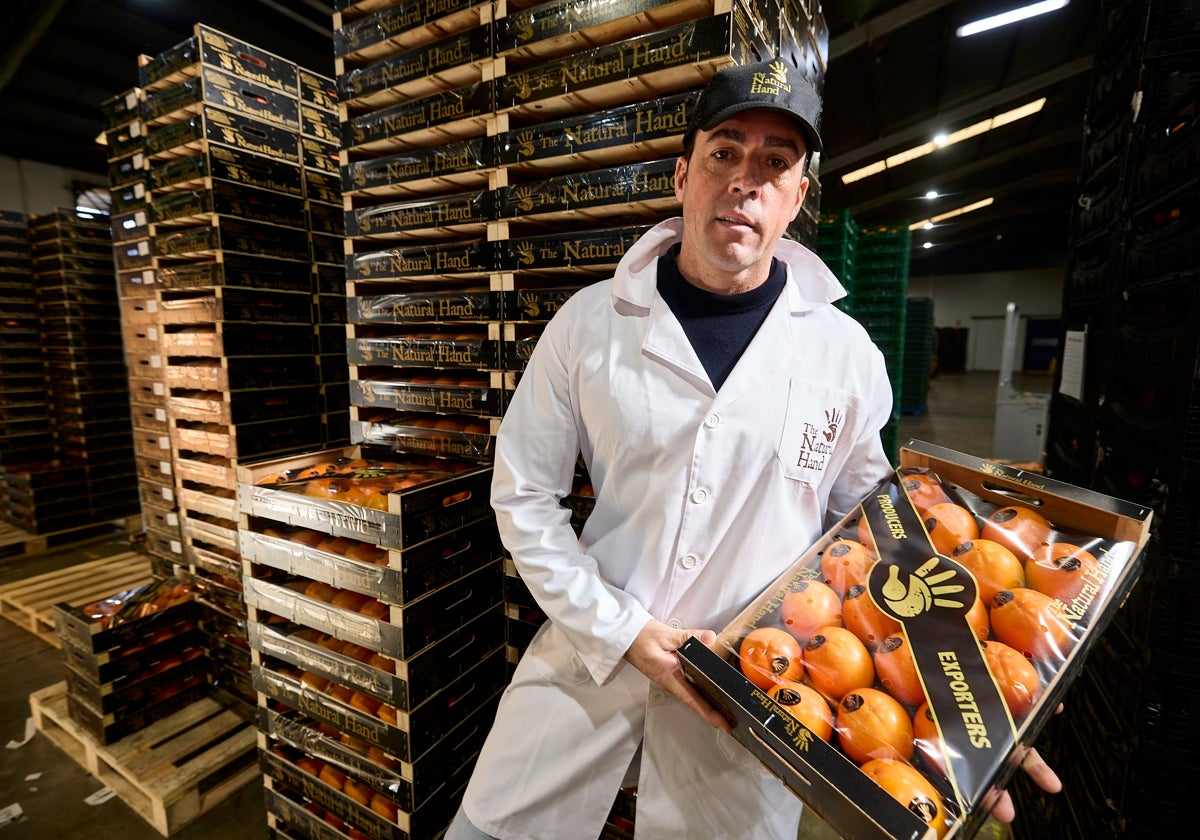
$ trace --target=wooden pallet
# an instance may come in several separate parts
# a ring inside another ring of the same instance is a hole
[[[110,521],[95,523],[43,534],[36,534],[22,529],[11,523],[0,521],[0,560],[5,561],[42,554],[67,546],[79,545],[109,538],[121,534],[135,534],[142,530],[141,516],[134,515]]]
[[[109,746],[99,745],[68,717],[65,681],[31,694],[30,705],[36,728],[110,789],[165,837],[189,823],[261,775],[256,760],[257,729],[253,723],[209,696]]]
[[[147,555],[132,551],[121,553],[0,586],[0,616],[13,622],[56,647],[62,646],[55,631],[52,606],[65,601],[73,606],[81,606],[100,598],[151,582],[151,560]]]

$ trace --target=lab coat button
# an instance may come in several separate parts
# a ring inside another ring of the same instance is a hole
[[[708,498],[708,492],[704,489],[701,488],[694,491],[691,497],[692,501],[697,504],[703,504]]]
[[[660,689],[656,689],[651,692],[650,697],[651,702],[656,704],[664,702],[666,699],[666,692]]]
[[[686,554],[681,559],[682,566],[687,569],[693,569],[699,562],[699,558],[693,554]]]
[[[710,429],[718,426],[720,422],[719,415],[714,413],[707,416],[704,421],[704,425]]]
[[[670,627],[674,629],[682,629],[683,625],[679,619],[673,618],[667,622]]]

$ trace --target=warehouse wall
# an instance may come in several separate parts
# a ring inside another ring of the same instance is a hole
[[[29,214],[45,214],[58,207],[72,207],[74,202],[73,183],[80,182],[107,187],[107,175],[66,169],[52,165],[0,155],[0,209],[22,212]]]
[[[1022,320],[1017,342],[1016,370],[1022,369],[1022,350],[1025,340],[1025,325],[1029,319],[1058,318],[1062,309],[1063,269],[1057,267],[1033,270],[938,276],[910,276],[908,290],[909,297],[928,297],[934,299],[934,320],[936,328],[951,327],[967,328],[968,332],[966,370],[999,370],[1006,307],[1009,302],[1016,303]]]

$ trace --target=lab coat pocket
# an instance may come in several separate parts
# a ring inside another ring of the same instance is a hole
[[[531,643],[523,656],[531,658],[531,664],[541,678],[549,684],[564,686],[578,685],[592,678],[580,655],[553,622],[547,622],[543,630]]]
[[[858,420],[852,398],[847,392],[816,383],[793,379],[790,384],[783,430],[777,453],[787,477],[814,486],[820,483],[834,458],[839,442],[844,438],[854,440],[849,428]]]

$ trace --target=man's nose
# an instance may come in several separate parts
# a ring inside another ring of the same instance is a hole
[[[730,188],[733,193],[754,196],[760,188],[760,180],[750,163],[742,162],[731,175]]]

